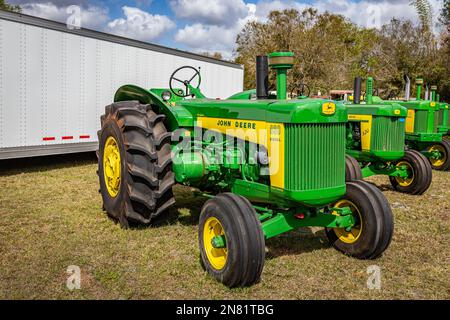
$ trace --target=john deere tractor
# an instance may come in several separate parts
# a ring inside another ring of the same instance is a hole
[[[384,103],[378,98],[373,96],[373,78],[367,78],[366,85],[365,102],[361,103],[361,78],[355,78],[354,98],[353,104],[346,104],[348,115],[347,134],[346,181],[358,180],[375,175],[388,175],[392,186],[398,191],[421,196],[429,187],[432,180],[432,169],[427,159],[419,152],[415,150],[405,150],[405,122],[407,115],[407,109],[396,103],[388,104]]]
[[[105,210],[125,228],[135,224],[150,224],[156,217],[165,215],[168,208],[175,204],[172,188],[175,183],[193,187],[209,198],[201,209],[198,238],[202,265],[212,277],[230,287],[251,285],[259,281],[265,260],[265,240],[302,227],[317,226],[324,227],[329,240],[336,249],[350,256],[361,259],[375,259],[387,249],[393,233],[393,217],[387,200],[378,189],[362,181],[345,182],[345,142],[347,115],[345,106],[328,100],[306,99],[288,101],[286,91],[286,73],[293,65],[294,57],[292,53],[278,52],[257,59],[258,63],[256,99],[249,99],[251,92],[242,92],[227,100],[207,99],[200,90],[201,74],[193,67],[182,67],[173,73],[169,81],[169,89],[146,89],[128,84],[118,89],[113,104],[106,107],[99,133],[99,172],[100,189]],[[275,98],[268,95],[268,65],[277,72],[277,90]]]
[[[442,133],[445,139],[449,139],[450,133],[450,123],[449,112],[450,114],[449,106],[447,103],[439,101],[439,94],[437,94],[437,86],[433,85],[432,87],[431,85],[431,101],[433,101],[437,103],[436,113],[437,121],[437,131],[438,133]]]
[[[406,79],[406,91],[405,100],[399,100],[395,101],[389,100],[388,103],[398,103],[408,109],[408,115],[406,121],[406,143],[408,148],[421,152],[430,162],[433,169],[438,170],[446,171],[450,169],[450,142],[443,138],[443,134],[438,131],[438,124],[439,106],[435,101],[425,100],[421,99],[422,88],[424,81],[420,77],[416,81],[417,91],[416,100],[411,100],[409,96],[409,90],[410,84],[409,79]]]

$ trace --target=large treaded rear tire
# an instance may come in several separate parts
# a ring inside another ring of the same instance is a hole
[[[98,133],[99,139],[99,150],[98,155],[99,161],[98,172],[100,184],[100,192],[102,196],[104,209],[114,219],[118,220],[123,228],[127,228],[131,225],[140,224],[148,225],[156,217],[162,214],[175,203],[172,188],[175,182],[172,170],[171,147],[171,133],[167,132],[163,122],[165,117],[152,111],[151,105],[142,105],[137,101],[123,101],[105,107],[105,115],[101,117],[101,129]],[[117,145],[120,152],[120,183],[119,190],[116,196],[112,197],[106,185],[105,169],[103,160],[106,140],[111,136],[117,141]]]

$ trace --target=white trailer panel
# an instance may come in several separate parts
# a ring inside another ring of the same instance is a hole
[[[125,84],[133,84],[146,88],[165,88],[173,71],[181,66],[188,65],[201,68],[202,82],[202,91],[210,98],[224,98],[243,90],[243,66],[177,50],[84,29],[80,30],[70,30],[63,24],[43,19],[4,11],[0,11],[0,159],[97,150],[97,132],[100,126],[99,118],[104,111],[104,107],[113,101],[114,94],[119,87]]]

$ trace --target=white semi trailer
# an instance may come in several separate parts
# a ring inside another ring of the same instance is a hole
[[[167,88],[170,75],[176,69],[185,65],[201,68],[202,80],[202,91],[210,98],[225,98],[243,89],[243,66],[178,50],[85,29],[71,30],[65,24],[25,15],[0,10],[0,159],[4,159],[90,151],[97,150],[97,132],[100,126],[99,116],[104,113],[104,106],[112,103],[115,91],[124,84],[133,84],[147,88]]]

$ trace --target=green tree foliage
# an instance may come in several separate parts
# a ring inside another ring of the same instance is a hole
[[[21,10],[20,6],[16,5],[12,5],[8,4],[3,0],[0,0],[0,9],[9,11],[20,12]]]
[[[449,56],[447,46],[440,45],[432,30],[425,14],[420,25],[414,25],[411,21],[393,20],[378,30],[359,27],[341,15],[326,13],[319,14],[315,9],[307,9],[301,12],[295,10],[275,11],[270,13],[267,20],[263,22],[254,21],[248,22],[237,37],[236,62],[245,65],[245,85],[246,89],[255,87],[255,56],[283,50],[293,51],[296,55],[296,64],[289,74],[289,82],[293,88],[300,83],[307,83],[314,93],[326,94],[333,89],[352,89],[354,76],[366,77],[370,75],[376,79],[376,85],[383,97],[396,96],[401,95],[404,87],[403,75],[407,74],[413,79],[418,76],[423,76],[429,84],[439,84],[443,96],[450,100],[448,60]],[[450,0],[446,0],[447,6]],[[275,81],[271,81],[272,87]]]

